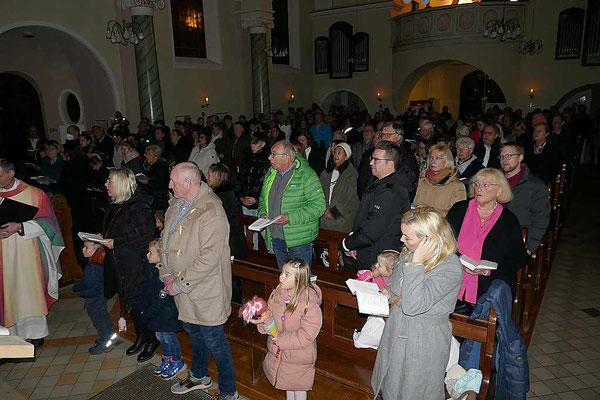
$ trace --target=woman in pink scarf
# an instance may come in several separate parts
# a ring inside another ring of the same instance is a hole
[[[458,248],[458,253],[469,257],[478,263],[484,260],[498,264],[496,270],[476,269],[472,271],[467,268],[463,268],[463,282],[457,298],[468,303],[475,304],[480,296],[485,293],[494,279],[504,280],[511,288],[514,296],[517,278],[517,271],[527,263],[528,257],[521,233],[521,227],[515,215],[500,204],[512,201],[512,194],[509,184],[501,171],[493,168],[487,168],[478,172],[471,181],[469,196],[473,199],[456,203],[448,212],[447,218],[457,236]]]

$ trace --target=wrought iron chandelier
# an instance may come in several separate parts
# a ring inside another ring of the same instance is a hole
[[[506,2],[504,2],[502,10],[502,18],[488,21],[483,32],[483,36],[493,40],[499,37],[500,41],[511,40],[515,40],[521,33],[521,28],[519,22],[517,18],[512,18],[506,21],[505,20],[505,14]]]
[[[125,7],[122,0],[121,1],[121,22],[114,20],[109,20],[107,24],[105,38],[109,40],[114,44],[120,44],[124,46],[130,44],[136,45],[145,39],[141,28],[135,29],[133,23],[125,20],[123,11]],[[164,0],[127,0],[127,7],[146,7],[162,9],[165,7]]]
[[[535,11],[535,7],[536,3],[534,2],[533,4],[531,28],[531,39],[522,41],[519,45],[519,54],[524,55],[529,55],[540,54],[543,50],[543,42],[539,39],[534,40],[534,33]]]

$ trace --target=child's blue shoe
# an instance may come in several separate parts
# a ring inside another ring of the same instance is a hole
[[[162,356],[162,361],[160,365],[154,370],[154,374],[158,376],[159,376],[166,370],[167,370],[171,363],[171,357],[166,356]]]
[[[171,361],[167,369],[161,374],[161,378],[165,380],[170,380],[176,377],[178,373],[186,370],[188,366],[184,363],[183,359],[178,359],[180,360],[171,360]]]

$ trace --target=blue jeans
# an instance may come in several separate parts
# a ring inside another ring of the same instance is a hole
[[[84,298],[86,311],[98,333],[98,340],[101,342],[109,340],[113,333],[115,332],[113,324],[107,309],[107,300],[103,295],[101,296]]]
[[[213,355],[218,369],[218,378],[219,390],[222,395],[232,395],[236,392],[235,379],[235,375],[230,347],[223,330],[223,325],[211,326],[206,326],[183,322],[184,330],[189,334],[192,347],[192,366],[191,371],[194,376],[198,378],[208,376],[209,352]]]
[[[301,258],[307,262],[310,268],[312,266],[313,250],[313,243],[288,248],[285,240],[273,238],[272,241],[272,248],[275,254],[277,261],[279,269],[283,269],[282,268],[286,261],[293,257]]]
[[[181,360],[181,350],[180,343],[176,336],[175,332],[155,332],[155,335],[161,344],[164,356],[170,357],[174,360]]]

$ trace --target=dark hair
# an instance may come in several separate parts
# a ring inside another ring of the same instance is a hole
[[[83,155],[83,151],[77,143],[71,141],[67,141],[63,146],[63,152],[69,160],[76,158]]]
[[[223,121],[228,120],[232,120],[232,116],[228,114],[223,117]]]
[[[394,164],[394,171],[397,171],[400,166],[402,160],[400,147],[395,143],[388,141],[380,141],[374,148],[380,150],[385,150],[385,157],[391,159]]]
[[[74,130],[79,133],[80,132],[80,128],[76,125],[71,125],[67,128],[72,128]]]
[[[15,167],[14,163],[4,158],[0,158],[0,169],[3,171],[7,173],[11,171],[15,171]]]
[[[210,130],[206,129],[204,130],[202,130],[198,131],[198,136],[202,135],[206,138],[207,144],[211,142],[212,137],[212,133]]]
[[[182,135],[180,130],[178,129],[174,129],[170,132],[173,133],[175,133],[177,136],[181,137],[184,135]]]
[[[550,133],[551,131],[550,125],[546,122],[540,122],[533,127],[534,129],[539,126],[543,126],[546,132],[546,133]]]
[[[92,138],[91,138],[90,134],[86,133],[80,135],[80,138],[83,138],[90,142],[91,142]]]
[[[256,132],[254,133],[253,134],[251,140],[252,143],[255,143],[261,141],[266,143],[266,134],[263,132]]]
[[[524,155],[524,150],[523,146],[514,141],[510,141],[505,143],[500,146],[500,150],[501,150],[507,147],[511,147],[515,148],[518,154],[523,155]]]

